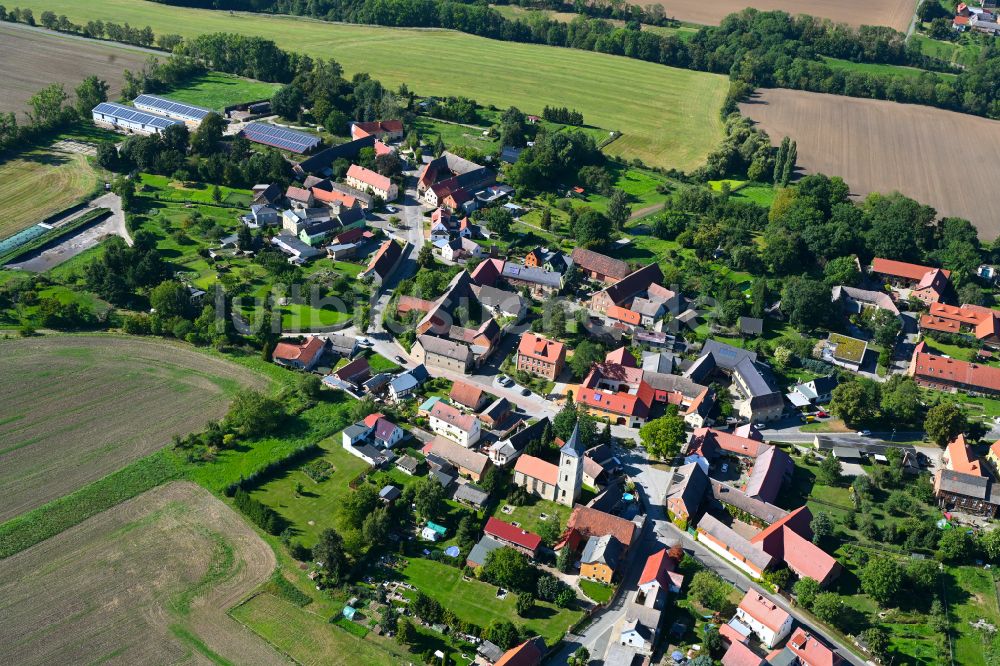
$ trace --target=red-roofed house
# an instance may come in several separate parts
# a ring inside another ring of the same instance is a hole
[[[638,367],[635,356],[624,346],[606,353],[605,362],[611,364],[616,364],[627,367],[634,368]]]
[[[638,427],[647,421],[655,395],[653,388],[643,380],[643,370],[614,363],[602,363],[594,366],[579,388],[576,400],[595,416],[609,418],[614,423],[631,427]]]
[[[493,666],[539,666],[541,662],[546,650],[543,639],[539,637],[535,637],[507,651],[503,655]]]
[[[571,255],[573,262],[587,278],[600,281],[606,284],[613,284],[623,279],[629,274],[628,265],[623,261],[589,250],[581,248],[575,248]]]
[[[991,461],[996,468],[1000,469],[1000,439],[991,445],[987,453],[987,459]]]
[[[618,322],[625,325],[627,329],[632,329],[640,325],[641,321],[641,316],[639,313],[617,305],[612,305],[607,308],[607,318],[613,323]]]
[[[563,343],[547,339],[530,332],[525,332],[521,337],[518,348],[516,367],[520,370],[554,381],[561,372],[565,362],[565,347]]]
[[[929,312],[920,317],[919,324],[921,329],[969,336],[984,344],[996,347],[1000,344],[1000,313],[984,307],[971,305],[953,306],[942,303],[930,303]]]
[[[711,428],[698,428],[693,433],[688,445],[687,455],[699,455],[713,461],[720,455],[727,454],[756,458],[768,445],[759,439],[745,437]],[[758,432],[756,437],[760,437]]]
[[[456,442],[466,447],[470,447],[478,441],[481,435],[480,422],[474,415],[463,413],[451,405],[443,402],[437,402],[429,413],[429,426],[434,433]]]
[[[373,254],[365,271],[359,273],[359,278],[370,276],[375,286],[380,286],[391,274],[397,266],[402,255],[402,247],[391,238],[382,243],[378,250]]]
[[[948,286],[950,271],[941,269],[881,258],[874,258],[870,273],[876,277],[884,280],[896,289],[907,290],[909,294],[928,304],[940,301]]]
[[[483,407],[488,397],[484,390],[477,386],[463,382],[455,381],[449,394],[449,398],[453,401],[477,412]]]
[[[568,546],[573,553],[579,551],[590,537],[611,534],[624,546],[626,551],[631,545],[637,531],[634,523],[623,518],[589,507],[577,504],[574,509],[568,521],[564,532],[556,546],[556,551]]]
[[[813,535],[810,525],[812,514],[806,506],[802,506],[772,524],[750,539],[750,543],[774,558],[785,562],[789,568],[800,577],[811,577],[822,586],[827,585],[842,570],[839,562],[810,541]]]
[[[944,390],[961,390],[979,392],[994,395],[1000,394],[1000,368],[949,358],[928,353],[926,343],[920,342],[915,346],[908,373],[919,385]]]
[[[359,358],[350,362],[333,372],[336,377],[342,381],[358,384],[366,380],[370,377],[370,366],[367,358]]]
[[[983,476],[982,466],[978,458],[968,445],[965,438],[964,434],[959,434],[956,438],[947,445],[946,449],[942,454],[942,461],[949,470],[977,476]]]
[[[683,584],[684,578],[677,570],[677,562],[669,555],[669,549],[662,549],[648,557],[638,583],[639,589],[649,606],[649,600],[656,599],[662,594],[669,592],[674,593],[679,593]]]
[[[349,194],[335,190],[331,191],[325,190],[318,187],[313,187],[311,191],[315,201],[323,203],[332,208],[338,206],[346,208],[353,208],[358,205],[357,198]]]
[[[737,608],[735,617],[757,635],[762,644],[770,650],[790,633],[794,622],[792,616],[781,608],[777,604],[753,589],[749,589]]]
[[[509,523],[490,517],[487,522],[484,529],[485,534],[534,558],[543,541],[540,536],[531,532],[524,530]]]
[[[552,501],[556,500],[559,471],[558,466],[533,456],[523,454],[517,458],[514,470],[513,484],[524,488],[530,492],[540,496],[544,499]]]
[[[471,279],[476,285],[483,286],[495,286],[503,271],[505,260],[492,258],[485,260],[478,264],[471,274]]]
[[[387,120],[385,121],[357,122],[351,124],[351,135],[352,139],[356,140],[364,138],[368,136],[374,136],[378,139],[383,140],[395,140],[402,139],[404,128],[401,120]]]
[[[792,635],[785,648],[795,654],[801,666],[839,666],[843,661],[841,657],[800,626]]]
[[[321,358],[326,348],[325,340],[318,337],[311,337],[302,343],[279,342],[272,353],[272,359],[276,364],[307,371],[312,370]]]
[[[293,186],[289,186],[286,191],[285,195],[291,205],[303,208],[310,208],[313,204],[313,195],[310,190]]]
[[[349,186],[365,192],[378,196],[387,202],[394,201],[398,196],[398,186],[392,182],[390,178],[381,175],[376,172],[352,163],[348,170],[344,182]]]
[[[758,655],[745,644],[738,642],[732,642],[721,660],[722,666],[763,666],[768,663],[764,658]]]

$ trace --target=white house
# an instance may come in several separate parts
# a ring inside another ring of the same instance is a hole
[[[619,642],[622,646],[633,647],[637,652],[647,655],[651,655],[658,633],[662,610],[649,607],[630,601],[626,605],[625,619],[621,627]]]
[[[353,163],[348,170],[344,182],[349,186],[365,192],[369,192],[381,198],[386,202],[393,201],[398,197],[398,186],[392,182],[390,178],[381,175],[375,172]]]
[[[456,442],[465,447],[469,447],[475,444],[481,438],[481,425],[479,419],[473,415],[463,413],[452,405],[439,401],[431,410],[429,414],[429,424],[432,431],[436,434]]]
[[[367,416],[363,422],[366,427],[370,428],[371,436],[375,445],[382,448],[391,449],[400,441],[404,438],[405,434],[404,430],[386,418],[380,412]]]
[[[786,612],[769,599],[750,588],[737,608],[735,618],[751,629],[765,647],[771,649],[790,634],[793,624],[793,618]]]

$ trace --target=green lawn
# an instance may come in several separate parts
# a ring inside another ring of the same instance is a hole
[[[269,99],[280,86],[273,83],[268,83],[217,72],[210,72],[193,79],[163,95],[169,99],[212,109],[220,112],[226,107],[247,102]]]
[[[709,181],[709,186],[715,191],[721,191],[722,183],[729,183],[731,190],[731,196],[740,199],[745,199],[766,208],[770,208],[776,195],[776,191],[773,186],[769,184],[729,179],[723,180]]]
[[[976,348],[963,347],[939,341],[926,336],[922,340],[933,350],[939,354],[948,356],[954,359],[965,361],[973,361],[976,355]]]
[[[509,593],[503,601],[496,597],[497,587],[476,580],[464,581],[460,569],[427,559],[410,559],[402,574],[403,578],[453,611],[461,619],[484,627],[495,619],[506,619],[525,626],[534,634],[541,635],[549,646],[554,644],[581,615],[581,611],[559,608],[547,602],[536,601],[533,611],[525,619],[517,616],[515,608],[516,593]]]
[[[368,351],[365,355],[368,360],[373,374],[383,372],[393,373],[398,371],[402,368],[398,364],[384,357],[373,351]]]
[[[651,165],[689,170],[703,163],[708,152],[722,139],[723,129],[719,111],[729,86],[725,76],[672,68],[628,58],[572,49],[492,40],[452,31],[390,28],[326,23],[299,18],[193,9],[134,0],[27,0],[18,6],[32,9],[37,17],[43,10],[63,14],[78,24],[97,19],[151,27],[157,34],[174,33],[187,37],[216,32],[235,32],[272,38],[280,47],[313,56],[338,60],[347,76],[366,71],[392,90],[404,83],[420,95],[462,95],[503,108],[513,105],[528,113],[540,113],[545,105],[575,108],[582,112],[588,125],[625,134],[606,148],[609,154],[637,157]],[[447,77],[427,62],[449,62]]]
[[[919,45],[922,54],[953,63],[970,67],[975,65],[984,48],[982,44],[977,43],[974,35],[962,35],[957,42],[951,42],[932,39],[924,35],[916,33],[909,38]]]
[[[286,331],[308,331],[316,328],[334,325],[347,321],[352,317],[351,313],[339,311],[333,308],[315,308],[306,304],[290,304],[281,307],[282,317],[282,329]]]
[[[660,192],[656,189],[668,181],[663,177],[647,170],[632,168],[619,168],[614,169],[616,178],[613,186],[622,190],[629,196],[630,204],[634,212],[654,206],[659,207],[668,198],[668,194]],[[609,198],[599,194],[588,194],[585,201],[591,207],[606,213],[609,202]]]
[[[510,523],[516,522],[525,530],[537,533],[542,523],[546,522],[541,519],[541,514],[546,514],[551,521],[553,516],[558,518],[560,527],[564,529],[571,513],[571,507],[538,498],[533,504],[513,507],[513,512],[509,514],[502,513],[502,509],[506,503],[502,501],[498,502],[492,515],[498,519]]]
[[[208,184],[197,182],[188,182],[182,183],[174,180],[170,177],[143,173],[140,177],[140,184],[147,189],[144,193],[163,201],[185,202],[190,201],[208,204],[215,203],[213,197],[213,188]],[[221,198],[221,203],[245,206],[249,206],[253,196],[251,191],[223,186],[219,186]]]
[[[610,600],[614,592],[614,587],[598,582],[584,579],[580,579],[579,584],[582,591],[591,599],[597,603],[605,603]]]
[[[334,466],[335,472],[329,479],[317,484],[299,469],[289,470],[252,491],[252,496],[274,509],[291,523],[303,545],[310,547],[316,543],[319,533],[326,528],[340,528],[339,508],[345,498],[353,492],[347,484],[358,475],[370,467],[366,462],[343,449],[339,433],[318,443],[324,451],[321,457]],[[295,483],[302,483],[305,488],[304,496],[295,496]]]
[[[435,136],[440,136],[445,145],[450,148],[458,146],[470,147],[484,153],[491,153],[497,151],[499,147],[497,140],[483,136],[482,131],[461,125],[443,122],[426,116],[417,116],[412,124],[412,128],[416,130],[425,144],[433,144]]]
[[[896,65],[876,63],[858,63],[847,60],[823,56],[823,61],[833,69],[850,72],[855,72],[876,75],[899,76],[909,78],[916,78],[928,72],[918,68]],[[941,77],[947,79],[954,79],[957,75],[945,73],[935,73]]]

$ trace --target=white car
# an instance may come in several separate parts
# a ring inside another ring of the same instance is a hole
[[[398,209],[393,206],[389,205],[391,206],[386,206],[385,209],[388,213],[394,213],[398,212]]]
[[[373,346],[373,344],[368,338],[362,337],[361,338],[357,338],[357,343],[362,346],[369,347],[369,346]]]
[[[721,471],[724,473],[728,472],[728,463],[724,463],[721,467]]]
[[[869,430],[862,430],[857,432],[857,435],[867,437],[871,435],[871,431]]]

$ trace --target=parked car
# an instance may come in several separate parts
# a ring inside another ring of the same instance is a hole
[[[822,411],[818,411],[820,412],[817,412],[816,416],[820,418],[828,418],[829,416],[828,412]]]
[[[724,473],[728,472],[728,463],[723,463],[721,467],[721,471]]]
[[[404,364],[408,361],[405,358],[400,355],[396,355],[395,358],[396,362],[401,363],[399,364]]]
[[[869,430],[862,430],[857,432],[857,435],[866,437],[871,435],[871,431]]]
[[[507,387],[511,386],[514,383],[505,375],[500,374],[495,380],[501,385]]]
[[[386,212],[390,213],[394,213],[399,212],[397,208],[391,205],[387,205],[385,208]]]
[[[358,345],[368,347],[373,346],[373,344],[369,339],[365,337],[362,337],[357,339],[357,341]]]
[[[525,387],[522,387],[521,391],[521,395],[526,396],[530,396],[531,394],[531,390]]]

